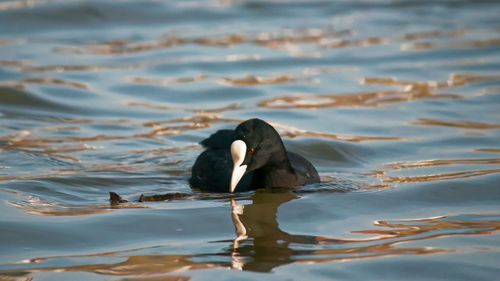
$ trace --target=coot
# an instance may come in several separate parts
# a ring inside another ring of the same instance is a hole
[[[199,155],[192,168],[192,175],[189,181],[192,187],[211,192],[239,192],[262,188],[290,188],[320,182],[319,176],[315,168],[308,160],[297,154],[286,150],[278,133],[271,125],[259,119],[250,119],[239,124],[235,130],[220,130],[200,143],[207,149]]]

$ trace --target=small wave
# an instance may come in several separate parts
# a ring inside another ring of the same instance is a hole
[[[457,120],[444,120],[425,118],[420,118],[416,121],[411,123],[415,125],[436,126],[442,126],[449,127],[462,128],[478,130],[489,130],[500,129],[500,124],[496,123],[489,123],[473,121]]]

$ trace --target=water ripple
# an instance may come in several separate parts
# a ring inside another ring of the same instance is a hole
[[[236,0],[150,1],[14,0],[0,2],[0,215],[0,280],[63,279],[179,280],[217,280],[222,269],[227,279],[321,279],[370,280],[379,275],[388,280],[417,279],[494,280],[497,276],[497,248],[500,163],[498,103],[500,95],[498,2],[492,1],[295,1],[244,1]],[[320,173],[322,183],[284,192],[260,190],[238,194],[205,193],[189,187],[190,168],[203,147],[197,143],[218,130],[233,128],[248,118],[263,118],[277,129],[286,147],[310,160]],[[110,205],[110,191],[121,195],[124,202]]]

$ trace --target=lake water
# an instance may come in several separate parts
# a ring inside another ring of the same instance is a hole
[[[369,1],[259,1],[231,0],[183,1],[124,1],[16,0],[0,2],[0,280],[441,280],[498,280],[500,272],[500,37],[500,1]],[[270,122],[281,133],[287,147],[309,159],[318,170],[323,183],[285,192],[258,191],[239,194],[210,194],[191,189],[187,181],[192,164],[203,148],[197,143],[219,129],[234,128],[240,121],[256,117]],[[160,202],[138,202],[140,195],[183,193],[182,197]],[[109,191],[114,191],[130,202],[110,206]]]

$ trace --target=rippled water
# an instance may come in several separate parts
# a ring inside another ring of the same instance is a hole
[[[496,280],[500,272],[500,16],[499,1],[224,1],[80,1],[0,1],[0,280],[330,280]],[[323,183],[287,192],[272,193],[263,191],[229,195],[203,193],[189,188],[190,167],[202,149],[197,143],[218,129],[231,128],[251,117],[266,119],[280,131],[288,148],[310,159],[319,171]],[[138,202],[141,195],[167,194],[168,201]],[[116,192],[130,202],[111,206],[108,191]]]

